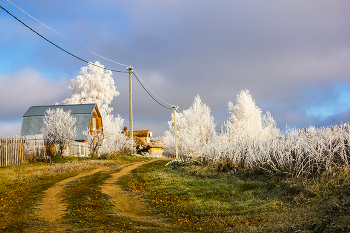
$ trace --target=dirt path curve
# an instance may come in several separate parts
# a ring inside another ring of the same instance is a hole
[[[55,185],[48,189],[44,192],[44,197],[41,203],[35,208],[39,209],[35,213],[41,218],[51,223],[56,222],[56,221],[61,219],[66,210],[66,206],[62,203],[63,199],[59,196],[60,192],[63,190],[64,186],[66,183],[82,177],[91,175],[95,173],[107,170],[110,167],[105,167],[103,168],[98,168],[86,173],[82,173],[73,177],[68,178],[60,181],[55,184]]]
[[[119,213],[118,214],[133,218],[138,221],[153,223],[153,229],[158,229],[164,226],[167,230],[173,228],[166,223],[157,215],[151,213],[143,203],[141,197],[137,196],[133,196],[122,190],[120,186],[115,183],[117,179],[129,173],[134,169],[140,166],[155,161],[153,160],[145,162],[139,162],[132,164],[125,164],[122,169],[118,172],[110,174],[113,175],[101,184],[101,191],[111,197],[111,199]],[[35,230],[35,232],[66,232],[70,227],[61,223],[62,217],[66,212],[66,207],[63,203],[63,198],[60,197],[60,194],[63,190],[66,183],[85,176],[93,175],[93,174],[111,169],[110,167],[103,167],[105,168],[100,168],[68,178],[58,182],[44,192],[44,197],[41,203],[35,207],[36,209],[35,214],[42,219],[46,221],[46,224],[38,226]],[[31,228],[28,232],[34,232]],[[139,227],[141,231],[143,227]]]
[[[130,217],[138,219],[146,218],[153,216],[147,211],[149,211],[142,202],[142,199],[138,196],[132,196],[127,193],[120,188],[115,182],[121,177],[129,173],[134,169],[140,166],[155,161],[150,161],[144,162],[134,164],[130,166],[125,167],[117,173],[113,173],[111,177],[104,181],[103,185],[101,186],[102,190],[101,191],[111,197],[112,201],[115,206],[121,213],[120,214]]]

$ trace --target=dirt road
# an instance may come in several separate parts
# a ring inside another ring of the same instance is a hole
[[[116,181],[121,177],[129,173],[134,169],[146,163],[137,163],[130,166],[125,167],[117,173],[113,173],[111,178],[107,179],[101,187],[102,188],[102,192],[110,196],[115,208],[121,212],[121,214],[131,217],[135,218],[139,218],[151,215],[146,213],[148,209],[142,204],[142,199],[138,196],[132,196],[123,191],[120,186],[116,185]]]
[[[91,175],[96,173],[99,172],[107,170],[110,167],[107,167],[103,168],[99,168],[92,171],[86,173],[82,173],[76,176],[65,179],[57,183],[52,187],[48,189],[44,192],[44,197],[42,201],[37,207],[37,209],[36,214],[41,218],[51,223],[56,222],[61,219],[66,209],[63,203],[62,204],[63,199],[59,194],[61,193],[66,183],[77,179],[82,177]]]
[[[93,175],[99,172],[109,173],[111,176],[103,181],[99,186],[101,188],[101,192],[109,196],[109,202],[112,202],[113,207],[118,218],[124,218],[139,222],[143,222],[148,226],[147,230],[164,228],[171,229],[172,227],[167,224],[158,216],[154,214],[144,205],[141,197],[139,196],[132,195],[122,190],[120,186],[115,183],[121,177],[129,173],[134,169],[140,166],[154,161],[149,161],[124,165],[122,169],[117,172],[111,173],[117,167],[109,167],[99,168],[86,173],[82,173],[76,176],[58,182],[53,186],[45,191],[43,199],[36,207],[35,215],[40,218],[36,227],[35,225],[29,228],[27,232],[31,232],[35,229],[35,232],[62,232],[73,231],[94,232],[94,230],[88,228],[79,230],[69,225],[65,222],[63,217],[67,213],[67,209],[64,204],[63,190],[68,182],[74,181],[80,178]],[[142,226],[136,228],[141,230]]]

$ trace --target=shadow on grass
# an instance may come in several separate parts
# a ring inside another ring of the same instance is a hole
[[[143,166],[136,169],[129,175],[122,178],[119,182],[125,190],[142,193],[145,197],[149,206],[157,213],[168,219],[168,221],[179,226],[183,231],[226,232],[350,232],[350,190],[350,181],[343,174],[318,180],[298,179],[283,177],[268,177],[242,174],[242,176],[214,171],[207,167],[193,165],[181,168],[165,167],[166,161],[158,161],[147,166]],[[340,182],[338,176],[343,176]]]
[[[113,204],[110,201],[110,197],[107,195],[102,193],[100,185],[111,176],[110,174],[119,171],[117,170],[109,170],[111,171],[100,172],[90,176],[84,177],[69,184],[65,189],[63,195],[65,198],[67,206],[67,213],[63,219],[63,224],[71,226],[71,230],[82,230],[86,232],[111,232],[115,231],[128,232],[173,232],[173,229],[165,229],[161,227],[156,222],[139,221],[132,218],[121,215],[119,211],[115,209]]]

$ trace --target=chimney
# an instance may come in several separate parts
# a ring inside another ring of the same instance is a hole
[[[125,135],[126,136],[130,135],[129,134],[128,128],[125,126],[123,130],[123,132]]]

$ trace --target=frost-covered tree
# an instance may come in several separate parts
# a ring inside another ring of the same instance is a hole
[[[275,121],[269,112],[264,115],[261,110],[256,104],[249,91],[250,90],[242,90],[237,96],[237,102],[235,106],[231,101],[228,105],[229,111],[229,118],[226,125],[227,129],[226,136],[229,141],[235,140],[246,139],[268,139],[272,137],[278,136],[279,131],[276,127]]]
[[[116,87],[110,70],[105,70],[103,65],[97,61],[93,64],[90,64],[86,67],[81,67],[80,75],[75,78],[77,79],[72,79],[69,88],[72,92],[72,96],[63,101],[66,104],[96,103],[102,115],[109,114],[112,112],[113,108],[109,106],[114,98],[120,94],[116,91]]]
[[[68,143],[74,139],[76,135],[76,128],[75,126],[76,120],[71,114],[70,110],[66,112],[61,108],[55,109],[49,109],[46,111],[47,115],[45,115],[44,120],[45,128],[40,129],[43,133],[44,139],[48,145],[57,145],[59,150],[59,154],[62,155],[63,151]]]
[[[102,145],[103,137],[103,132],[102,134],[101,130],[92,130],[88,129],[82,132],[82,134],[86,136],[87,136],[88,139],[90,152],[91,156],[94,156],[98,154],[98,151],[101,145]]]
[[[165,148],[167,144],[166,139],[163,137],[159,137],[151,139],[152,147],[158,147]]]
[[[132,141],[128,139],[128,138],[123,132],[122,134],[124,120],[119,116],[115,117],[113,115],[109,114],[105,115],[103,119],[104,123],[103,130],[104,136],[100,150],[101,155],[102,154],[106,154],[116,152],[125,152],[129,151],[132,145]]]
[[[202,152],[203,145],[210,143],[215,135],[215,127],[214,118],[209,114],[211,113],[210,109],[207,105],[203,103],[199,95],[197,95],[194,100],[193,104],[189,109],[185,110],[181,113],[176,113],[176,122],[178,143],[179,153],[180,157],[186,158],[187,157],[196,157],[201,156]],[[166,131],[164,136],[166,139],[168,144],[164,151],[165,154],[175,154],[174,129],[174,120],[172,114],[172,121],[168,122],[170,129],[169,131]]]
[[[72,79],[69,88],[72,92],[72,96],[63,101],[66,104],[92,103],[96,103],[101,113],[103,124],[103,132],[104,136],[100,150],[101,153],[109,153],[124,147],[127,144],[133,145],[127,141],[126,135],[122,134],[121,133],[124,121],[120,116],[114,117],[112,113],[113,108],[109,106],[114,98],[119,95],[112,76],[112,72],[109,70],[105,70],[103,65],[97,61],[93,64],[90,64],[86,67],[81,67],[80,75],[75,78],[77,79]]]

